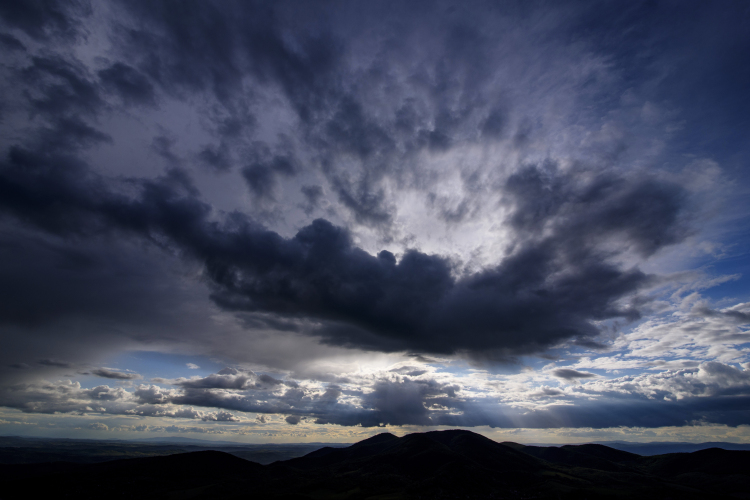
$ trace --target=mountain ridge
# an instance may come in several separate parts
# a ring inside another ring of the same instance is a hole
[[[80,498],[123,497],[162,498],[166,496],[190,498],[241,498],[250,490],[263,498],[324,500],[329,499],[345,500],[385,498],[630,498],[746,498],[750,487],[750,451],[706,450],[699,452],[644,457],[596,444],[572,445],[544,448],[509,442],[499,443],[471,431],[449,430],[407,434],[401,437],[382,433],[344,448],[325,447],[298,458],[262,465],[219,451],[206,451],[87,464],[41,464],[0,466],[0,498],[14,498],[11,492],[29,492],[29,479],[34,479],[32,490],[38,493],[57,494],[64,492]]]

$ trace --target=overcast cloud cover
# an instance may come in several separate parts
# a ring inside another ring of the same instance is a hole
[[[750,6],[745,2],[343,2],[65,1],[0,2],[0,431],[9,434],[132,437],[140,433],[211,433],[234,439],[343,439],[384,426],[458,426],[482,429],[619,429],[683,429],[673,436],[699,440],[722,428],[724,438],[750,440],[750,327],[749,260]]]

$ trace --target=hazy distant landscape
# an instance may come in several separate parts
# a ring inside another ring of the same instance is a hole
[[[0,498],[13,498],[16,492],[26,491],[75,498],[125,498],[136,495],[145,498],[245,498],[250,494],[266,498],[318,499],[453,498],[722,498],[750,498],[750,451],[709,448],[694,452],[643,456],[598,444],[554,446],[527,446],[511,442],[497,443],[473,432],[459,430],[409,434],[400,438],[386,432],[352,445],[333,447],[320,444],[201,446],[190,444],[181,445],[11,438],[1,438]],[[669,442],[645,445],[669,447]]]
[[[120,459],[150,457],[211,450],[225,452],[241,458],[262,464],[299,457],[326,446],[338,447],[347,445],[316,443],[278,444],[247,444],[203,441],[195,439],[177,438],[170,438],[139,441],[114,441],[9,437],[0,437],[0,464],[29,464],[51,462],[93,463]]]

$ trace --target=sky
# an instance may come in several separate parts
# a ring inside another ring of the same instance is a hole
[[[555,443],[597,440],[750,442],[750,4],[744,1],[332,1],[30,1],[0,4],[0,435],[130,439],[177,436],[240,442],[353,442],[385,430],[396,434],[450,428],[467,428],[499,440]]]

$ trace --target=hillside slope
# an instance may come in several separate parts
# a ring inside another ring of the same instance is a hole
[[[383,433],[345,448],[321,448],[305,456],[264,466],[217,450],[114,461],[94,464],[48,464],[0,465],[0,499],[43,496],[83,499],[90,498],[258,498],[310,500],[338,499],[502,498],[509,499],[536,498],[562,499],[595,498],[683,498],[692,499],[747,498],[750,491],[750,452],[714,449],[691,453],[644,457],[599,445],[538,447],[496,442],[469,431],[453,430],[411,434],[401,437]]]

